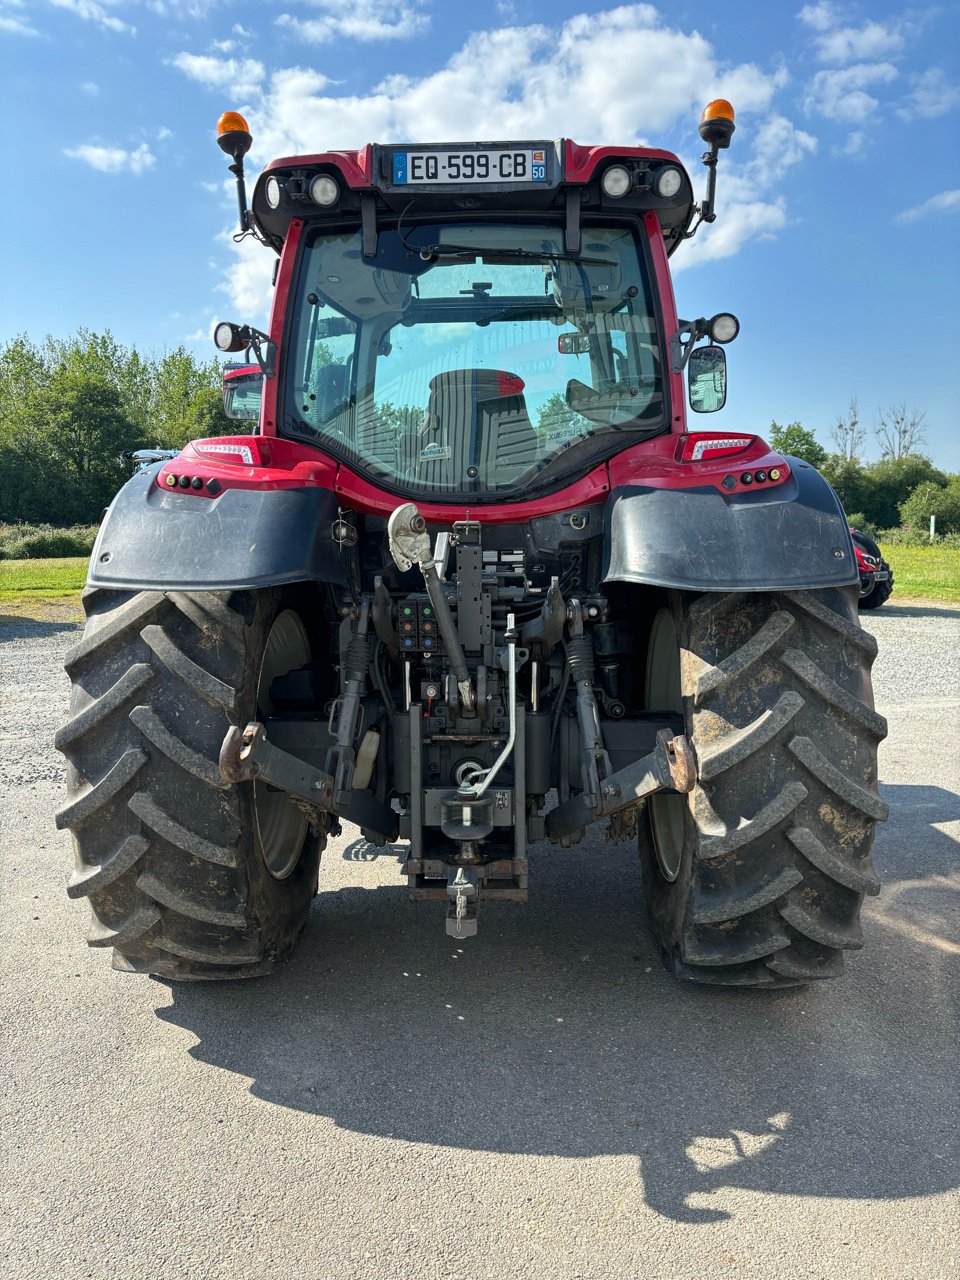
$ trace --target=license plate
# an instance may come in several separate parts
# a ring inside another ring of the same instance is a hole
[[[447,185],[517,183],[538,183],[547,181],[546,150],[497,148],[484,150],[454,151],[394,151],[392,168],[394,185]]]

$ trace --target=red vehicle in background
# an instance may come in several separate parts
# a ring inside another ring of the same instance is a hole
[[[892,593],[894,584],[893,574],[890,565],[883,557],[879,545],[868,535],[851,527],[850,532],[856,557],[860,580],[859,608],[869,610],[878,608],[885,603]]]
[[[68,660],[74,696],[57,742],[68,758],[68,798],[57,823],[72,830],[78,862],[68,892],[91,900],[94,946],[112,946],[117,968],[185,980],[256,977],[289,953],[309,915],[326,838],[349,820],[373,846],[400,845],[411,899],[444,902],[447,934],[460,941],[476,933],[483,902],[533,903],[557,913],[556,950],[569,961],[578,909],[560,912],[557,896],[598,892],[592,870],[604,849],[588,829],[637,847],[656,945],[675,976],[713,985],[781,987],[839,975],[845,951],[861,946],[860,901],[880,888],[870,863],[875,824],[887,815],[877,788],[877,746],[887,728],[873,707],[869,671],[877,645],[857,622],[858,566],[843,506],[816,469],[735,425],[705,430],[698,417],[725,407],[726,345],[740,329],[729,312],[685,321],[676,312],[669,257],[715,215],[716,161],[734,133],[733,107],[717,99],[700,118],[708,190],[701,201],[676,154],[644,146],[582,146],[569,139],[385,144],[278,158],[261,173],[248,208],[242,161],[252,142],[243,117],[227,112],[217,130],[237,180],[242,230],[278,257],[269,332],[228,321],[215,326],[216,346],[249,362],[228,375],[230,410],[260,416],[251,434],[190,442],[179,456],[132,477],[110,505],[90,561],[86,631]],[[495,939],[481,954],[490,984],[530,981],[498,965]],[[554,859],[554,893],[530,890],[531,871]],[[627,876],[611,892],[635,895]]]

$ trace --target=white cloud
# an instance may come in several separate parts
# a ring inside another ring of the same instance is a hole
[[[198,19],[206,17],[211,8],[215,7],[220,0],[147,0],[147,8],[163,17],[172,16]]]
[[[235,23],[231,30],[234,35],[241,38],[252,38],[254,34],[253,31],[246,28],[241,23]]]
[[[156,137],[157,142],[161,142],[173,137],[173,131],[167,127],[162,126],[157,130]]]
[[[718,219],[706,236],[700,234],[672,258],[672,269],[675,274],[705,262],[723,259],[735,255],[748,243],[760,240],[769,240],[787,224],[786,204],[781,196],[771,201],[751,200],[741,197],[742,187],[726,174],[726,182],[718,185],[725,188],[725,192],[718,200]]]
[[[67,149],[64,153],[68,158],[80,160],[96,170],[107,173],[129,172],[135,175],[139,175],[155,166],[157,160],[144,142],[133,151],[93,144],[85,144],[73,149]]]
[[[841,158],[851,158],[859,156],[864,152],[869,136],[864,130],[855,130],[849,134],[843,144],[834,145],[831,149],[831,154]]]
[[[346,4],[341,0],[312,0],[313,5],[323,11],[322,16],[304,19],[285,13],[278,16],[276,24],[292,32],[300,38],[317,43],[325,43],[339,36],[362,41],[405,39],[426,30],[429,25],[429,16],[422,11],[420,0],[354,0]]]
[[[842,66],[846,63],[884,58],[896,53],[904,47],[904,38],[897,26],[869,20],[860,27],[839,26],[840,18],[834,5],[827,0],[807,5],[796,15],[802,23],[817,32],[814,43],[820,61]]]
[[[106,30],[133,35],[136,33],[136,28],[108,12],[108,6],[97,2],[97,0],[49,0],[54,6],[70,11],[83,20],[92,22]]]
[[[941,68],[933,68],[921,74],[915,84],[915,86],[896,113],[905,120],[934,118],[947,113],[960,105],[960,85],[949,82]]]
[[[32,37],[39,36],[40,32],[33,26],[27,17],[21,15],[20,11],[24,8],[22,0],[0,0],[0,33]],[[18,12],[9,12],[13,10]]]
[[[766,109],[783,79],[783,72],[768,74],[750,64],[731,67],[720,64],[705,38],[664,27],[652,5],[632,5],[597,14],[575,16],[558,29],[539,25],[474,33],[442,69],[421,78],[393,75],[364,96],[336,95],[329,79],[305,68],[286,68],[273,75],[253,124],[256,153],[264,158],[327,147],[354,147],[369,139],[414,138],[420,141],[500,137],[555,137],[560,102],[564,119],[580,141],[661,139],[665,130],[684,120],[692,134],[704,102],[715,96],[733,96],[741,113]]]
[[[222,282],[217,287],[218,291],[226,295],[234,317],[240,322],[251,323],[265,329],[272,295],[272,283],[275,255],[248,237],[238,242],[233,239],[233,229],[219,237],[229,248],[233,260]]]
[[[935,213],[960,211],[960,189],[952,189],[936,195],[919,205],[905,210],[896,216],[895,222],[911,222]]]
[[[801,22],[818,31],[826,31],[836,25],[838,18],[834,6],[826,0],[820,0],[819,3],[806,5],[797,15]]]
[[[746,167],[747,176],[758,185],[764,187],[771,185],[780,179],[787,170],[817,151],[817,138],[797,128],[782,115],[773,115],[766,120],[755,130],[753,142],[753,155]]]
[[[99,85],[91,81],[87,81],[80,84],[81,91],[90,96],[94,97],[99,95],[100,91]]]
[[[256,96],[259,92],[265,73],[263,63],[253,59],[218,59],[208,55],[197,55],[181,52],[172,59],[172,64],[189,77],[211,88],[224,89],[238,97],[247,98]]]
[[[785,69],[722,63],[704,35],[672,29],[651,4],[635,4],[578,16],[552,27],[542,24],[486,31],[471,35],[441,69],[421,77],[393,75],[362,96],[341,93],[334,80],[305,67],[287,67],[268,76],[249,111],[254,143],[254,162],[279,156],[361,146],[368,141],[415,140],[424,142],[492,138],[550,138],[567,131],[582,143],[664,144],[665,135],[681,127],[692,151],[697,145],[696,125],[704,104],[715,96],[731,98],[745,124],[736,138],[719,185],[720,218],[677,256],[679,265],[731,255],[752,239],[775,234],[787,224],[786,203],[773,188],[785,170],[812,155],[817,140],[770,109],[775,96],[788,79]],[[262,315],[272,267],[272,255],[246,241],[231,251],[236,255],[224,286],[240,316]],[[697,150],[692,172],[699,191],[701,187]]]
[[[894,28],[872,21],[858,28],[846,27],[827,31],[817,37],[815,42],[820,61],[841,65],[852,62],[885,57],[900,50],[904,44],[903,36]]]
[[[803,104],[806,110],[840,122],[857,124],[865,121],[880,105],[878,99],[865,91],[869,87],[890,83],[898,77],[898,70],[889,62],[857,65],[836,70],[817,72],[807,88]]]

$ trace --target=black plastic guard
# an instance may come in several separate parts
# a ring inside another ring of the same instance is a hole
[[[154,483],[157,467],[139,472],[120,490],[105,515],[95,543],[88,573],[88,586],[117,589],[216,590],[253,588],[310,580],[345,583],[346,576],[338,548],[331,539],[331,527],[339,508],[334,493],[324,489],[246,490],[226,488],[213,499],[186,491],[163,491]]]
[[[791,476],[781,485],[728,495],[711,486],[686,489],[627,486],[614,489],[606,509],[604,580],[638,583],[704,591],[813,589],[853,584],[860,581],[847,521],[833,490],[811,465],[790,457]]]

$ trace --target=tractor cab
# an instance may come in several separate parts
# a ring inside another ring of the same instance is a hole
[[[564,483],[631,445],[683,428],[683,371],[695,341],[709,333],[711,354],[703,371],[691,372],[690,403],[697,412],[719,409],[725,400],[724,343],[740,328],[731,315],[684,324],[677,319],[666,258],[712,213],[713,195],[695,205],[691,180],[673,153],[645,148],[586,147],[564,140],[383,146],[275,160],[257,180],[250,210],[241,195],[243,228],[281,254],[270,335],[232,324],[219,325],[214,338],[223,351],[252,350],[266,375],[263,431],[314,446],[367,481],[394,494],[478,503],[517,499]],[[732,107],[718,101],[707,108],[701,126],[711,166],[733,130]],[[246,144],[241,117],[228,116],[219,142],[232,155]]]

